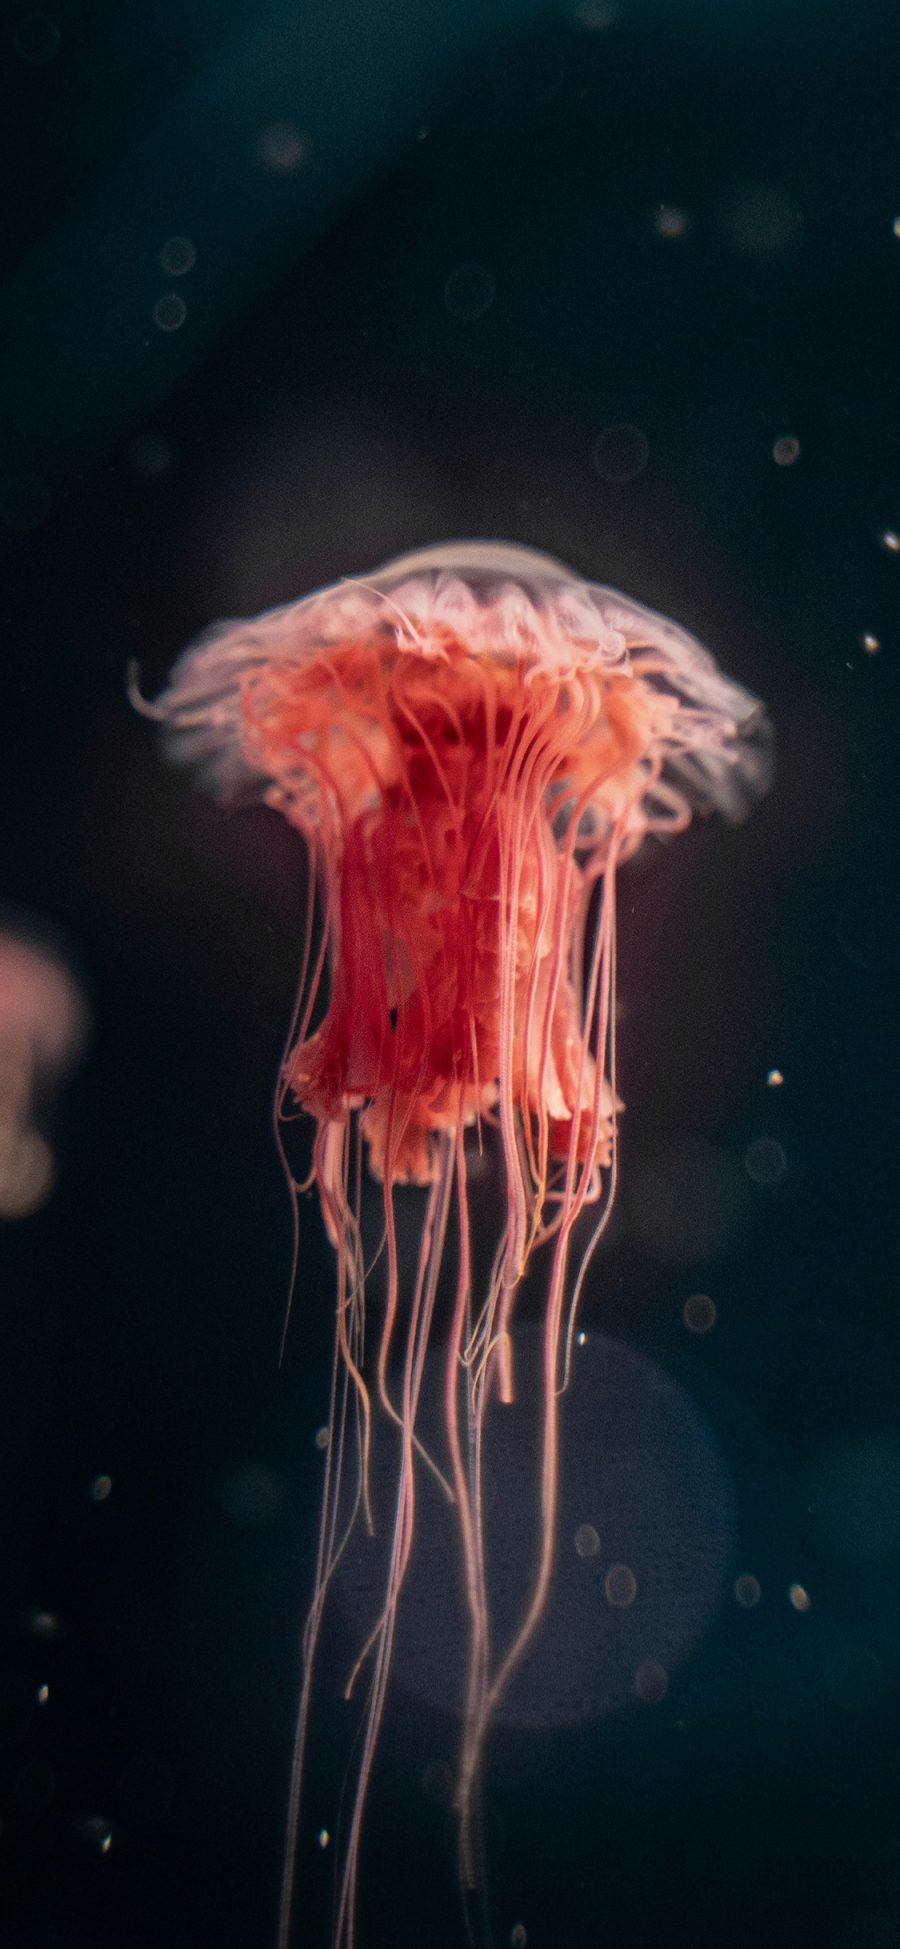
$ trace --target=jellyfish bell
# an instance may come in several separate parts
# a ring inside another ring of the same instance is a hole
[[[478,1784],[488,1729],[546,1609],[556,1549],[560,1402],[586,1263],[609,1215],[616,1185],[618,1099],[615,1042],[615,887],[618,870],[651,833],[676,834],[698,810],[740,819],[768,781],[768,726],[757,700],[722,675],[710,654],[673,622],[525,547],[463,541],[421,550],[248,622],[229,623],[186,652],[155,705],[172,756],[196,763],[220,794],[259,796],[303,835],[323,925],[307,924],[296,1018],[279,1085],[279,1106],[297,1105],[315,1120],[313,1170],[325,1224],[337,1254],[336,1354],[329,1449],[313,1599],[307,1625],[280,1940],[289,1942],[299,1792],[315,1655],[326,1600],[349,1524],[373,1519],[368,1477],[376,1420],[394,1433],[396,1470],[384,1590],[347,1690],[365,1669],[369,1684],[339,1883],[336,1949],[353,1943],[362,1820],[385,1698],[423,1468],[439,1483],[454,1513],[463,1573],[467,1643],[457,1798],[462,1882],[479,1878]],[[537,1248],[548,1248],[538,1401],[534,1402],[536,1538],[533,1568],[516,1623],[497,1638],[489,1611],[483,1484],[492,1405],[515,1399],[514,1313]],[[493,1144],[503,1177],[490,1272],[476,1284],[468,1158]],[[362,1154],[382,1188],[385,1291],[374,1349],[368,1332],[360,1187]],[[414,1276],[401,1294],[396,1191],[409,1183],[425,1192]],[[441,1444],[422,1439],[420,1404],[429,1348],[441,1337]],[[452,1294],[437,1331],[440,1272],[452,1257]],[[358,1431],[357,1469],[347,1469],[342,1446],[349,1425]],[[575,1254],[578,1219],[594,1206],[593,1233]]]
[[[501,1022],[531,1113],[564,1127],[578,1121],[572,1061],[580,1068],[584,1115],[594,1075],[571,1017],[572,992],[557,950],[577,919],[585,883],[636,851],[647,832],[680,829],[696,807],[738,817],[764,778],[763,720],[754,699],[721,676],[712,659],[686,632],[612,591],[582,582],[550,557],[514,545],[463,543],[423,550],[246,624],[229,625],[186,653],[157,709],[170,726],[172,754],[203,762],[208,780],[223,792],[255,788],[303,832],[322,876],[333,983],[328,1024],[315,1039],[299,1040],[288,1079],[296,1097],[322,1121],[361,1106],[372,1165],[396,1180],[430,1181],[436,1133],[469,1123],[497,1101]],[[594,1141],[608,1150],[611,1104],[604,1100]],[[371,953],[373,917],[380,923],[382,954]],[[384,1156],[391,1102],[391,1156]]]

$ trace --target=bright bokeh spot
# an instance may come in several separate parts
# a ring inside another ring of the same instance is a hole
[[[604,1581],[604,1588],[607,1601],[613,1608],[620,1609],[628,1608],[634,1603],[638,1589],[636,1577],[629,1566],[622,1564],[616,1564],[609,1569]]]
[[[699,1293],[690,1296],[685,1302],[683,1309],[683,1318],[686,1326],[691,1333],[701,1335],[709,1332],[716,1323],[717,1311],[714,1301],[706,1294]]]
[[[668,1692],[669,1684],[669,1676],[664,1667],[656,1660],[648,1659],[639,1666],[635,1674],[634,1688],[636,1696],[645,1704],[656,1704],[662,1702]]]
[[[591,1558],[600,1553],[600,1539],[597,1531],[593,1525],[585,1523],[579,1526],[575,1535],[575,1549],[578,1556],[582,1558]]]

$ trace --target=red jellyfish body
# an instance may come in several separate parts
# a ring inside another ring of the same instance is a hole
[[[167,725],[174,754],[198,761],[223,792],[249,783],[304,836],[323,919],[317,952],[310,919],[297,1024],[279,1090],[315,1118],[314,1173],[325,1224],[337,1255],[336,1366],[315,1588],[307,1628],[279,1941],[289,1942],[298,1802],[313,1668],[325,1601],[351,1513],[370,1521],[369,1468],[376,1419],[395,1424],[399,1459],[383,1602],[347,1687],[366,1666],[370,1680],[352,1806],[339,1870],[335,1949],[352,1945],[363,1813],[388,1683],[397,1613],[413,1542],[419,1469],[432,1468],[455,1508],[469,1617],[466,1694],[457,1783],[461,1880],[478,1879],[478,1782],[490,1718],[543,1615],[554,1561],[559,1402],[584,1268],[610,1212],[616,1184],[615,891],[617,870],[650,833],[677,833],[698,810],[740,817],[767,782],[767,722],[756,700],[721,674],[707,651],[672,622],[524,547],[463,542],[426,549],[246,623],[230,624],[183,655],[153,713]],[[491,1642],[481,1487],[492,1403],[513,1399],[515,1305],[532,1253],[549,1245],[536,1447],[538,1486],[534,1574],[510,1642]],[[386,1294],[375,1348],[367,1342],[358,1160],[360,1141],[383,1191]],[[494,1146],[503,1182],[491,1275],[474,1290],[467,1171],[480,1146]],[[454,1233],[453,1287],[443,1324],[443,1455],[426,1451],[416,1426],[445,1250]],[[426,1187],[415,1276],[401,1293],[394,1194],[405,1183]],[[346,1427],[358,1430],[359,1456],[351,1491],[342,1453]],[[573,1229],[586,1206],[596,1207],[593,1231],[574,1256]],[[318,1028],[310,1027],[327,970],[328,1002]]]

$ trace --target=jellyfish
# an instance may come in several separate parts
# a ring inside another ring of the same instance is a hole
[[[39,1210],[51,1194],[56,1170],[52,1149],[39,1126],[39,1112],[51,1090],[80,1057],[87,1037],[88,1015],[82,992],[53,947],[40,940],[28,922],[23,929],[18,916],[0,915],[0,1219],[25,1218]]]
[[[429,547],[247,622],[228,623],[186,651],[156,704],[134,700],[163,724],[170,755],[194,763],[219,795],[258,797],[299,832],[308,854],[310,894],[295,1015],[277,1088],[277,1112],[313,1119],[311,1176],[336,1261],[335,1347],[321,1520],[303,1658],[279,1930],[281,1949],[291,1940],[299,1811],[315,1665],[330,1586],[354,1524],[373,1524],[372,1447],[389,1433],[396,1457],[383,1590],[346,1687],[367,1686],[336,1896],[334,1949],[353,1949],[366,1804],[384,1711],[423,1470],[431,1472],[453,1509],[465,1596],[464,1697],[455,1793],[460,1884],[472,1889],[482,1877],[481,1779],[490,1725],[547,1607],[556,1547],[560,1415],[584,1275],[616,1198],[620,1101],[616,1057],[616,878],[650,834],[669,839],[701,812],[740,819],[768,781],[768,725],[758,701],[721,673],[710,654],[674,622],[526,547],[472,541]],[[484,1489],[492,1420],[516,1395],[516,1305],[533,1261],[543,1269],[540,1399],[535,1402],[534,1561],[515,1627],[497,1644],[488,1599]],[[487,1161],[497,1174],[496,1227],[488,1255],[473,1237],[473,1181]],[[365,1171],[380,1185],[378,1253],[364,1245],[361,1188]],[[401,1201],[412,1199],[418,1227],[414,1271],[405,1275],[398,1231]],[[441,1446],[423,1432],[422,1391],[439,1373]],[[371,1319],[367,1295],[373,1255],[381,1259],[382,1302]]]

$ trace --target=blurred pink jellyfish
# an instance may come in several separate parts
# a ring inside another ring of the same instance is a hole
[[[0,1219],[29,1217],[45,1203],[53,1188],[55,1167],[52,1149],[34,1120],[38,1100],[79,1058],[87,1036],[88,1012],[80,989],[57,955],[37,940],[0,922]]]
[[[352,1803],[338,1871],[335,1949],[353,1945],[363,1817],[391,1666],[395,1626],[415,1530],[418,1470],[431,1469],[455,1509],[467,1605],[466,1689],[456,1788],[461,1882],[479,1879],[478,1786],[491,1718],[546,1609],[555,1555],[560,1401],[585,1267],[613,1206],[617,1161],[615,876],[649,833],[676,834],[698,810],[740,818],[768,780],[768,725],[757,701],[721,674],[710,655],[676,624],[526,548],[496,543],[437,545],[208,637],[184,654],[152,712],[167,728],[171,752],[197,762],[221,793],[249,787],[303,835],[323,922],[318,945],[309,913],[296,1026],[278,1090],[280,1112],[291,1099],[315,1120],[313,1176],[337,1263],[335,1374],[315,1585],[307,1623],[279,1940],[290,1941],[299,1797],[314,1664],[327,1595],[347,1530],[345,1430],[359,1438],[349,1520],[371,1521],[370,1462],[377,1421],[394,1425],[399,1453],[383,1601],[347,1685],[369,1674]],[[536,1404],[536,1519],[534,1572],[510,1641],[494,1644],[489,1613],[482,1488],[492,1406],[513,1400],[515,1305],[533,1253],[547,1246],[541,1401]],[[362,1157],[382,1187],[386,1291],[375,1347],[368,1332],[360,1210]],[[483,1146],[493,1150],[502,1179],[491,1275],[474,1289],[469,1168]],[[418,1406],[449,1240],[453,1266],[442,1357],[443,1454],[425,1450]],[[416,1274],[402,1291],[397,1240],[397,1186],[424,1186]],[[593,1233],[575,1254],[575,1225],[594,1206]]]

